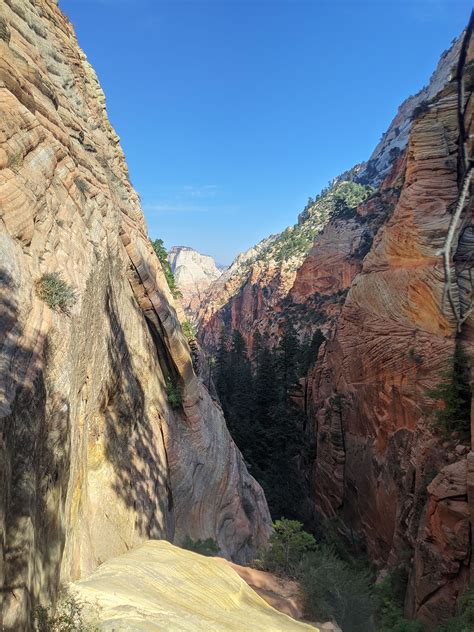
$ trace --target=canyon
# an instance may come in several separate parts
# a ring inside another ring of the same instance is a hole
[[[301,343],[319,333],[322,341],[289,397],[301,413],[301,454],[291,458],[305,483],[302,520],[311,531],[331,523],[343,538],[361,543],[379,578],[397,568],[407,573],[404,615],[417,618],[431,630],[453,613],[459,596],[474,582],[472,539],[474,520],[474,433],[451,428],[443,435],[432,421],[444,406],[431,392],[460,357],[473,385],[474,322],[473,301],[474,204],[472,193],[474,43],[472,22],[443,55],[427,87],[405,101],[368,161],[337,177],[304,208],[295,225],[258,243],[222,271],[211,258],[185,246],[171,248],[168,259],[182,297],[174,296],[148,234],[138,194],[132,186],[120,140],[108,120],[104,92],[69,23],[55,0],[3,0],[0,6],[0,421],[0,524],[2,605],[0,627],[5,631],[32,630],[36,608],[56,603],[61,584],[70,584],[86,600],[102,602],[101,629],[138,624],[147,630],[157,617],[167,629],[237,629],[246,616],[263,630],[316,629],[277,612],[256,593],[271,593],[278,580],[243,567],[260,554],[273,531],[266,495],[228,429],[211,371],[223,332],[239,331],[249,353],[255,352],[256,332],[270,349],[277,349],[289,321]],[[208,559],[178,547],[188,540],[214,540],[224,560]],[[190,321],[197,326],[197,343],[187,329]]]
[[[454,611],[457,598],[469,585],[473,577],[471,537],[474,522],[473,489],[474,446],[457,432],[444,436],[433,428],[433,419],[442,404],[429,394],[449,371],[456,348],[464,351],[472,392],[474,339],[473,290],[473,239],[472,152],[474,47],[471,24],[443,55],[427,87],[405,101],[368,162],[357,166],[335,180],[302,211],[296,225],[243,253],[209,289],[198,315],[198,339],[209,355],[218,353],[222,330],[239,330],[252,353],[255,331],[264,336],[271,348],[277,346],[287,321],[295,327],[301,341],[319,330],[326,338],[294,395],[305,415],[304,441],[311,451],[299,464],[309,486],[305,522],[313,526],[329,518],[349,540],[358,539],[367,550],[368,558],[382,571],[401,568],[409,575],[404,607],[406,616],[418,618],[430,629]],[[314,240],[305,240],[305,231],[310,233]]]

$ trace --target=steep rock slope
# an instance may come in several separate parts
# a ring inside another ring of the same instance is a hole
[[[148,632],[197,632],[220,631],[237,632],[247,628],[255,632],[318,632],[318,628],[295,620],[271,607],[256,593],[245,582],[224,560],[206,557],[175,547],[167,542],[147,542],[140,547],[121,556],[110,560],[97,569],[91,576],[75,584],[74,588],[81,600],[91,604],[90,612],[92,616],[96,615],[102,630],[128,630]]]
[[[2,630],[28,629],[35,602],[53,600],[60,581],[80,578],[108,558],[121,553],[147,538],[216,538],[224,555],[243,562],[264,542],[269,531],[269,515],[262,491],[249,474],[227,431],[222,414],[194,373],[187,343],[181,331],[162,270],[150,244],[138,199],[130,184],[118,138],[107,119],[104,96],[93,71],[77,43],[73,30],[54,0],[5,0],[0,7],[0,247],[1,254],[0,413],[3,431],[0,446],[0,521],[2,605]],[[51,308],[39,297],[45,273],[56,273],[74,291],[76,300],[69,309]],[[182,405],[169,405],[170,389],[182,395]]]
[[[344,213],[348,205],[355,206],[370,194],[372,188],[348,180],[350,174],[345,174],[335,181],[314,200],[310,200],[298,219],[298,223],[279,234],[271,236],[237,258],[232,265],[209,289],[199,312],[198,323],[198,338],[206,350],[214,350],[218,343],[222,326],[240,331],[251,349],[253,332],[257,330],[268,335],[272,344],[276,342],[288,308],[289,296],[299,270],[316,237],[323,229],[332,216]],[[303,318],[299,324],[303,332]]]
[[[440,373],[448,367],[458,343],[472,359],[474,343],[472,304],[473,203],[470,193],[471,165],[463,156],[472,156],[473,68],[474,46],[469,28],[457,73],[412,125],[405,161],[399,161],[390,177],[404,180],[396,209],[377,235],[360,273],[353,281],[334,332],[322,351],[310,381],[309,398],[316,443],[313,471],[313,485],[316,513],[340,517],[366,540],[371,558],[381,564],[397,565],[404,560],[411,572],[406,605],[408,614],[417,615],[431,627],[453,609],[457,594],[468,584],[471,561],[470,533],[473,520],[472,501],[468,496],[472,474],[468,476],[469,446],[454,435],[446,440],[431,431],[434,402],[427,394],[441,380]],[[450,225],[455,235],[445,263],[444,256]],[[444,288],[451,287],[451,302]],[[453,281],[447,283],[446,267]],[[462,219],[456,223],[457,209]]]
[[[170,249],[168,258],[175,278],[176,283],[182,295],[182,300],[183,306],[188,316],[194,319],[195,314],[203,299],[206,291],[213,282],[221,276],[222,270],[218,268],[212,256],[204,255],[189,247],[175,246]]]

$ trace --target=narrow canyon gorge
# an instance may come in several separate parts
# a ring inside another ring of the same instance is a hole
[[[304,207],[294,226],[267,238],[237,257],[226,270],[190,247],[176,246],[163,258],[149,236],[139,197],[133,188],[120,141],[107,116],[104,93],[70,23],[54,0],[0,0],[0,414],[2,425],[0,452],[1,631],[38,630],[35,613],[56,603],[62,585],[74,585],[84,601],[104,600],[100,630],[337,630],[336,623],[316,624],[279,596],[274,577],[242,568],[260,556],[275,532],[271,521],[286,517],[299,520],[314,536],[331,527],[342,541],[357,544],[378,581],[396,569],[404,572],[403,615],[432,630],[455,614],[458,598],[474,584],[472,537],[474,526],[473,358],[474,352],[474,198],[472,194],[474,53],[473,20],[443,54],[427,86],[403,103],[370,158],[337,177]],[[264,411],[258,393],[268,396],[280,375],[285,344],[299,350],[298,366]],[[453,420],[441,415],[452,405],[439,383],[459,370],[463,400]],[[207,559],[179,548],[189,541],[214,543],[221,559]],[[252,383],[253,402],[234,394],[246,391]],[[242,627],[242,616],[254,620],[254,627]],[[445,419],[444,433],[432,420]]]

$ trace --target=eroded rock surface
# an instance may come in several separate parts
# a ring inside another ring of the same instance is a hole
[[[462,444],[456,434],[447,440],[432,432],[434,401],[428,396],[431,389],[441,381],[458,343],[472,359],[474,338],[472,314],[469,310],[473,284],[464,280],[473,266],[463,258],[464,235],[472,225],[472,196],[466,198],[460,223],[456,230],[449,268],[453,281],[453,300],[456,310],[466,318],[460,327],[445,293],[446,274],[442,252],[467,173],[460,150],[467,145],[468,156],[473,152],[468,132],[472,123],[472,40],[467,37],[461,74],[455,72],[427,109],[412,124],[406,156],[398,161],[388,179],[403,182],[398,201],[391,215],[378,232],[358,274],[353,281],[336,324],[309,382],[309,397],[316,449],[313,468],[313,487],[316,514],[340,517],[366,541],[370,557],[378,564],[393,566],[404,563],[411,572],[406,605],[407,614],[419,616],[430,628],[453,611],[456,597],[468,584],[471,563],[469,489],[466,460],[470,444]],[[460,91],[460,76],[468,89]]]
[[[149,542],[126,554],[108,561],[101,566],[89,577],[75,584],[73,588],[81,600],[92,605],[89,609],[89,616],[99,622],[101,630],[122,630],[154,632],[168,631],[184,632],[233,631],[238,632],[247,629],[257,632],[318,631],[316,627],[297,621],[273,608],[253,590],[246,583],[224,560],[209,558],[175,547],[164,541]]]
[[[2,430],[0,449],[0,527],[3,630],[28,629],[36,601],[53,601],[60,581],[80,578],[105,561],[150,538],[215,538],[226,556],[244,562],[267,537],[271,521],[262,491],[249,474],[227,431],[221,410],[194,374],[189,349],[178,322],[166,281],[149,241],[138,197],[130,183],[118,138],[107,119],[104,97],[94,72],[77,44],[73,30],[54,0],[5,0],[0,7],[0,250],[1,254],[0,411]],[[38,283],[44,273],[57,273],[75,292],[76,302],[69,310],[51,309],[38,295]],[[172,409],[166,379],[181,393],[182,405]]]

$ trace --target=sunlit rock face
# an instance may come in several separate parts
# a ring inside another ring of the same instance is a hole
[[[221,276],[222,270],[216,264],[215,260],[210,256],[204,255],[189,247],[175,246],[170,249],[168,258],[174,275],[177,286],[182,295],[182,304],[188,316],[194,320],[205,294],[211,283]]]
[[[53,600],[60,581],[80,578],[108,559],[149,538],[215,538],[225,556],[245,562],[268,537],[270,519],[262,490],[248,474],[240,454],[230,438],[221,411],[194,373],[188,345],[179,325],[164,275],[149,241],[138,197],[130,183],[118,138],[107,119],[104,96],[93,71],[77,43],[73,30],[54,0],[5,0],[0,7],[0,262],[1,272],[0,353],[0,412],[2,427],[0,457],[2,623],[6,631],[28,629],[36,602]],[[44,273],[58,273],[62,281],[74,290],[75,302],[68,309],[52,308],[39,296]],[[168,380],[183,402],[172,409]]]
[[[164,541],[146,542],[146,544],[119,557],[110,560],[97,569],[91,576],[75,584],[72,589],[82,601],[90,604],[87,614],[99,622],[102,630],[129,630],[135,632],[198,632],[219,631],[240,632],[245,628],[257,632],[318,632],[318,628],[295,620],[275,609],[254,592],[225,560],[202,556],[187,550],[180,549]]]
[[[474,54],[472,39],[468,36],[460,56],[460,72],[455,73],[412,124],[406,152],[396,163],[381,189],[395,186],[399,191],[397,203],[377,233],[358,275],[354,278],[334,328],[309,379],[308,400],[315,451],[311,468],[315,515],[338,516],[366,541],[370,558],[382,567],[404,565],[410,572],[405,612],[420,617],[430,628],[453,611],[457,595],[468,586],[471,563],[470,531],[473,523],[472,484],[472,452],[455,434],[447,440],[431,430],[435,403],[428,393],[441,381],[458,343],[472,359],[474,348],[473,314],[469,311],[472,299],[472,196],[466,195],[461,218],[455,233],[449,267],[453,281],[453,300],[456,310],[466,318],[459,328],[445,290],[446,276],[442,252],[469,168],[463,162],[462,149],[472,156],[472,61]]]

